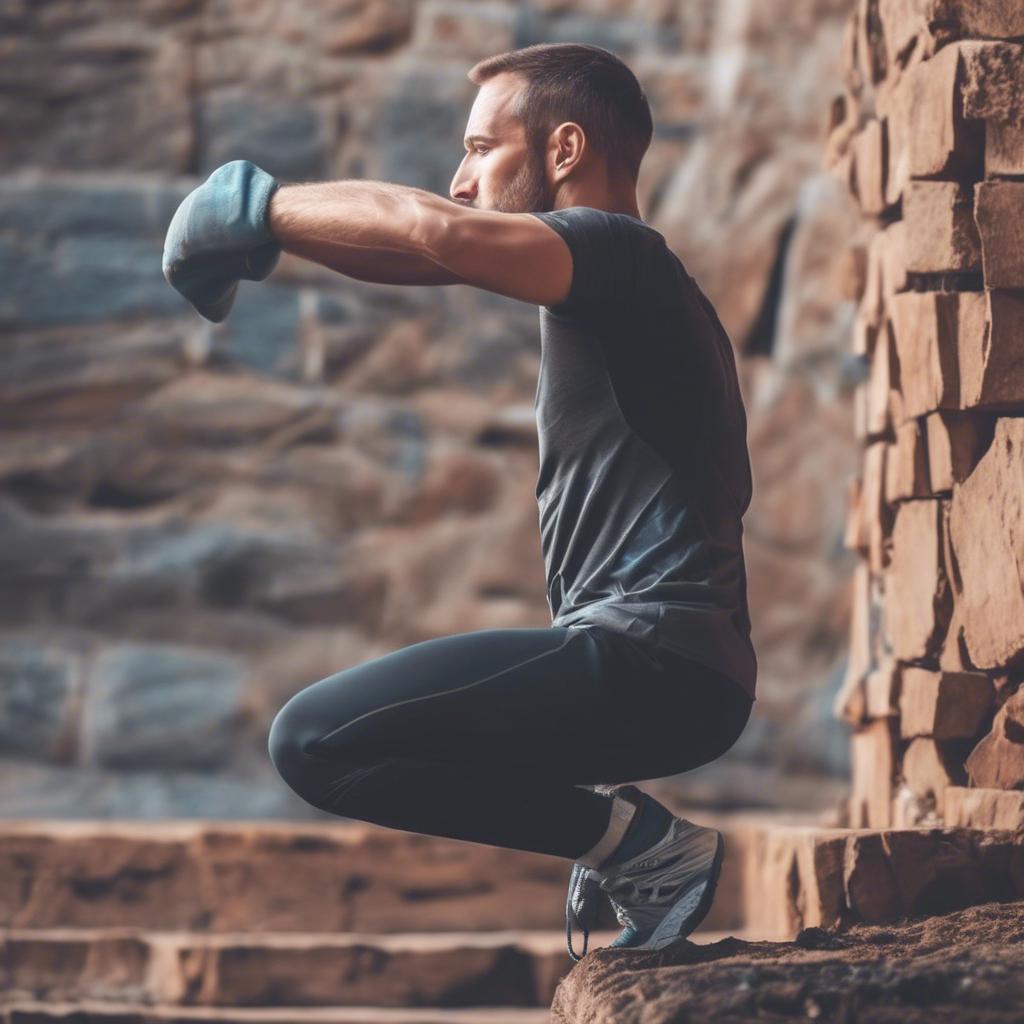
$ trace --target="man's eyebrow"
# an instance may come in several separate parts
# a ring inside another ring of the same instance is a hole
[[[479,141],[490,142],[497,141],[495,137],[484,134],[473,134],[465,136],[464,145]]]

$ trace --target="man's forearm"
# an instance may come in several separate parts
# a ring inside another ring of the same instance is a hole
[[[378,181],[343,180],[318,183],[284,183],[275,191],[268,206],[267,221],[270,230],[284,250],[361,280],[382,283],[419,284],[453,284],[462,280],[436,260],[453,204],[441,196],[413,187]]]

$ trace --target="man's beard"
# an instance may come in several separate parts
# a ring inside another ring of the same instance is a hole
[[[513,178],[497,197],[494,208],[498,212],[516,213],[521,212],[547,212],[550,207],[548,200],[544,170],[543,158],[531,151]]]

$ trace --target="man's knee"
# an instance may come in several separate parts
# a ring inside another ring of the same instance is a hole
[[[284,704],[273,719],[269,730],[267,744],[269,756],[280,776],[293,787],[308,767],[308,759],[306,753],[309,744],[316,738],[301,700],[300,692]]]

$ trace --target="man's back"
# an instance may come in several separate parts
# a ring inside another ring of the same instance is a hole
[[[553,626],[593,622],[695,659],[731,677],[754,696],[757,660],[751,643],[741,521],[751,498],[751,472],[746,443],[746,421],[731,343],[713,308],[660,233],[636,218],[582,206],[534,214],[560,233],[573,252],[573,280],[568,299],[557,307],[540,307],[542,359],[535,402],[540,451],[537,499]]]

